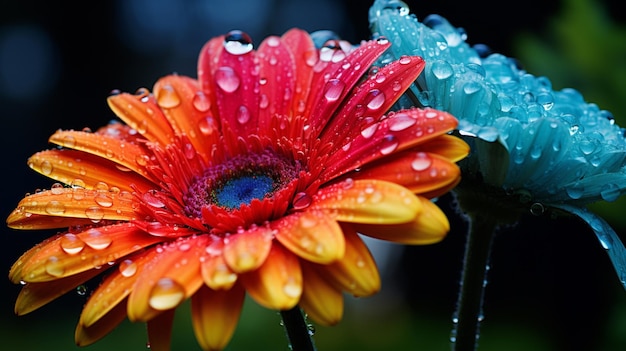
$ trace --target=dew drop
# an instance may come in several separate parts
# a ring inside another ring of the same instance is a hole
[[[301,210],[310,206],[312,202],[312,198],[305,192],[300,192],[296,194],[295,193],[292,205],[294,210]]]
[[[215,121],[213,117],[211,116],[206,116],[206,117],[199,120],[198,128],[199,126],[200,132],[206,135],[210,135],[212,134],[217,130],[217,126]]]
[[[215,284],[219,286],[227,286],[235,282],[237,278],[236,274],[230,270],[228,268],[225,264],[218,264],[215,268],[212,274],[212,279]]]
[[[237,90],[240,84],[240,79],[236,72],[230,67],[226,66],[221,66],[223,67],[219,67],[215,73],[215,79],[217,84],[224,92],[231,93]]]
[[[65,136],[64,136],[62,141],[62,145],[69,148],[74,148],[76,143],[75,137],[71,135],[67,135]]]
[[[179,106],[181,102],[180,96],[178,94],[172,86],[168,84],[163,86],[157,93],[157,97],[156,97],[158,105],[163,108],[173,108]]]
[[[383,92],[377,89],[374,89],[369,92],[369,102],[367,103],[367,107],[372,110],[376,110],[378,109],[384,104],[385,100],[385,96]]]
[[[375,123],[365,128],[361,131],[361,135],[365,138],[369,138],[373,136],[378,127],[378,123]]]
[[[203,91],[197,91],[192,99],[192,103],[195,109],[201,112],[205,112],[209,110],[211,105],[209,100],[206,96]]]
[[[150,293],[148,302],[151,307],[157,310],[165,310],[173,308],[183,301],[185,294],[184,288],[177,282],[170,278],[165,277],[158,280]]]
[[[49,175],[51,174],[53,170],[53,166],[52,165],[49,161],[45,160],[41,162],[40,166],[41,172],[45,175]]]
[[[566,188],[566,192],[569,197],[573,199],[577,199],[581,198],[584,193],[584,189],[582,186],[576,185],[572,185],[574,186],[567,186]]]
[[[64,188],[63,184],[59,183],[56,183],[52,185],[50,190],[52,194],[58,195],[62,193]]]
[[[64,204],[58,201],[53,200],[53,201],[48,202],[45,207],[46,214],[47,213],[51,215],[60,215],[64,213],[66,209]]]
[[[131,260],[130,259],[126,259],[120,263],[119,268],[118,266],[121,275],[125,277],[130,277],[134,275],[137,271],[137,264]]]
[[[226,35],[224,39],[224,46],[225,50],[231,54],[236,55],[242,55],[247,53],[253,50],[252,40],[248,34],[242,31],[238,30],[233,30]]]
[[[387,155],[393,152],[398,148],[399,144],[398,140],[394,135],[388,134],[382,139],[380,149],[381,154],[386,155]]]
[[[90,247],[96,250],[103,250],[111,245],[112,241],[110,237],[104,234],[98,229],[93,228],[88,230],[86,236],[82,237],[82,240]]]
[[[61,263],[57,256],[49,256],[45,264],[45,269],[47,273],[51,275],[57,277],[62,277],[65,271],[65,268]]]
[[[417,120],[409,115],[404,113],[398,113],[392,118],[388,119],[389,131],[401,131],[406,129],[416,124]]]
[[[73,234],[69,233],[62,236],[60,240],[60,245],[63,251],[71,255],[77,254],[83,250],[85,243],[79,238]]]
[[[416,171],[423,171],[427,169],[432,166],[432,161],[428,155],[426,153],[422,152],[418,152],[415,159],[411,162],[411,168]]]
[[[103,207],[108,208],[113,206],[113,200],[110,194],[101,192],[98,192],[95,197],[94,200],[98,205]]]
[[[82,284],[76,287],[76,293],[81,296],[85,296],[87,293],[87,287],[83,284]]]
[[[324,96],[328,102],[332,102],[338,100],[343,92],[345,88],[345,83],[339,79],[331,79],[326,83]]]
[[[250,119],[250,113],[247,107],[243,105],[240,105],[236,113],[236,117],[237,121],[241,124],[243,124],[247,123]]]
[[[620,195],[620,190],[618,185],[613,183],[610,183],[603,185],[600,191],[600,194],[603,200],[610,202],[617,200],[617,199]]]
[[[544,205],[540,203],[533,203],[530,207],[530,213],[536,216],[539,216],[544,214],[546,210]]]
[[[147,204],[152,207],[158,208],[162,208],[166,206],[165,205],[153,192],[150,191],[145,193],[142,196],[143,201]]]
[[[291,279],[287,281],[287,282],[283,287],[283,292],[289,297],[295,298],[296,297],[300,296],[302,292],[302,288],[301,284],[297,284],[293,279]]]

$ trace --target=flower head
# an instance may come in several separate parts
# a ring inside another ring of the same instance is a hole
[[[469,185],[458,187],[459,192],[472,188],[482,187],[478,192],[487,193],[501,205],[506,202],[506,210],[498,213],[504,216],[513,209],[527,211],[537,215],[550,211],[564,212],[576,215],[587,222],[607,251],[622,283],[626,288],[626,250],[617,235],[604,220],[588,210],[585,205],[599,200],[613,201],[626,192],[626,142],[623,129],[616,124],[610,112],[599,109],[597,105],[585,101],[579,92],[573,89],[553,90],[550,80],[545,77],[536,77],[520,68],[516,60],[490,51],[485,45],[468,46],[464,30],[453,27],[443,16],[431,15],[419,22],[403,1],[389,0],[376,0],[370,11],[370,22],[373,33],[386,36],[393,44],[382,59],[383,63],[406,54],[422,56],[426,62],[426,67],[406,96],[402,97],[396,107],[426,106],[447,111],[459,118],[458,131],[471,146],[471,155],[460,163],[464,180]]]
[[[28,160],[29,167],[57,181],[49,190],[26,196],[8,218],[8,226],[19,229],[68,228],[22,255],[10,270],[11,281],[25,283],[16,303],[16,313],[27,314],[106,270],[106,277],[85,305],[75,334],[79,346],[96,342],[124,319],[147,322],[151,345],[168,345],[174,308],[190,297],[194,330],[203,349],[221,349],[231,340],[246,293],[262,306],[280,311],[299,305],[319,324],[337,324],[343,313],[343,293],[364,297],[379,291],[380,281],[374,260],[358,233],[405,244],[429,244],[441,240],[450,228],[446,217],[431,200],[457,185],[461,172],[455,163],[468,154],[468,144],[449,134],[458,124],[452,115],[432,109],[411,108],[384,115],[421,72],[425,62],[419,57],[405,56],[370,75],[368,68],[390,45],[387,40],[367,41],[354,48],[334,40],[317,49],[308,33],[294,28],[283,35],[267,37],[256,50],[246,33],[235,31],[208,41],[200,53],[197,79],[172,74],[157,81],[152,92],[141,88],[136,94],[116,93],[107,99],[112,110],[124,123],[114,122],[96,131],[58,131],[49,140],[60,147],[37,153]]]

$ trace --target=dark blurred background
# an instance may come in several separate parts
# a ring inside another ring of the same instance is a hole
[[[51,186],[51,181],[30,170],[25,163],[30,154],[50,147],[46,139],[57,129],[99,128],[114,117],[106,105],[106,98],[113,89],[132,92],[141,87],[150,87],[161,76],[172,73],[195,76],[197,53],[209,38],[238,28],[248,33],[257,44],[267,35],[281,34],[293,26],[308,30],[331,29],[353,43],[370,37],[367,18],[370,1],[293,0],[273,1],[230,0],[111,0],[68,4],[57,2],[4,2],[0,18],[0,105],[4,126],[2,171],[5,185],[0,214],[6,217],[26,193]],[[527,216],[517,227],[502,231],[495,239],[479,350],[535,351],[626,350],[626,293],[592,232],[579,220],[556,220]],[[469,44],[487,44],[493,51],[518,58],[529,73],[548,76],[556,88],[573,87],[582,92],[587,100],[613,112],[619,125],[626,125],[626,38],[625,17],[615,1],[567,0],[550,2],[534,0],[505,5],[502,1],[406,1],[420,20],[433,13],[446,17],[453,25],[466,29]],[[461,266],[466,223],[456,212],[451,196],[442,197],[440,205],[451,219],[453,227],[447,238],[439,244],[421,247],[404,247],[371,242],[383,274],[383,290],[375,297],[357,300],[347,297],[345,319],[333,328],[317,327],[315,338],[319,351],[353,348],[363,350],[450,350],[449,338]],[[72,293],[26,316],[15,317],[12,306],[20,288],[3,279],[0,307],[0,345],[3,350],[74,350],[73,330],[86,297]],[[278,315],[247,301],[240,323],[228,350],[266,349],[288,350]],[[21,253],[54,232],[22,232],[6,229],[2,231],[1,265],[6,273]],[[88,350],[146,350],[145,326],[126,323]],[[199,350],[191,331],[189,314],[184,305],[177,314],[173,350]],[[594,206],[626,242],[625,200]]]

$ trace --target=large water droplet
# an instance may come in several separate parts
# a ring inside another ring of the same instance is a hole
[[[606,201],[611,202],[617,200],[617,199],[620,195],[620,190],[618,185],[613,183],[609,183],[602,186],[600,194],[602,198]]]
[[[248,34],[242,31],[238,30],[233,30],[226,35],[224,39],[224,46],[225,50],[231,54],[236,55],[240,55],[245,54],[253,50],[252,40]]]
[[[381,142],[380,149],[381,154],[386,155],[387,155],[393,152],[397,149],[399,145],[399,141],[398,140],[394,135],[390,134],[388,134],[383,138]]]
[[[244,124],[248,122],[250,119],[250,113],[247,107],[243,105],[240,105],[236,113],[236,119],[240,124]]]
[[[137,264],[131,260],[130,259],[126,259],[120,263],[119,268],[120,274],[125,277],[130,277],[134,275],[137,271]]]
[[[175,90],[171,85],[167,84],[162,87],[157,93],[158,95],[156,98],[158,105],[164,108],[173,108],[178,106],[181,102],[180,96],[178,94]]]
[[[57,277],[62,277],[65,271],[65,268],[61,263],[58,257],[54,256],[49,256],[45,264],[45,269],[47,273],[51,275]]]
[[[411,164],[411,168],[416,171],[423,171],[427,169],[432,166],[432,161],[431,159],[426,153],[422,152],[418,152],[415,159],[413,160]]]
[[[173,308],[182,302],[185,296],[185,291],[182,285],[170,278],[165,277],[158,280],[150,293],[149,302],[149,306],[157,310],[165,310]]]
[[[82,251],[85,245],[83,241],[74,234],[69,233],[62,236],[60,240],[60,244],[63,251],[71,255],[77,254]]]
[[[310,206],[312,202],[312,198],[305,192],[300,192],[296,194],[295,194],[292,205],[295,210],[301,210]]]
[[[64,204],[58,201],[51,201],[46,204],[45,209],[46,213],[47,213],[51,215],[60,215],[64,213],[66,209]]]
[[[335,101],[340,98],[340,97],[343,92],[345,87],[345,83],[339,79],[331,79],[326,83],[324,97],[330,102]]]
[[[83,236],[82,239],[88,246],[96,250],[102,250],[108,247],[112,242],[111,238],[103,233],[99,229],[92,228],[87,231],[87,235]]]
[[[226,66],[221,66],[223,67],[219,67],[215,73],[215,79],[217,84],[224,92],[231,93],[237,90],[240,84],[240,79],[236,72],[230,67]]]
[[[391,118],[387,120],[389,127],[389,131],[401,131],[406,129],[416,124],[417,120],[405,113],[397,113]]]
[[[385,100],[385,96],[383,92],[377,89],[374,89],[369,92],[368,96],[369,102],[367,103],[367,107],[372,110],[376,110],[378,109],[384,104]]]
[[[286,284],[283,287],[283,292],[288,296],[294,298],[300,296],[302,292],[302,288],[301,284],[297,284],[296,282],[292,280],[288,280]]]

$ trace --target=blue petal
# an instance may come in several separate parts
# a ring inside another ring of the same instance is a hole
[[[551,205],[554,207],[560,208],[568,212],[578,216],[587,222],[596,235],[602,247],[607,253],[615,269],[619,279],[626,290],[626,249],[615,231],[611,228],[609,224],[601,218],[584,207],[579,207],[562,204],[563,205]]]

